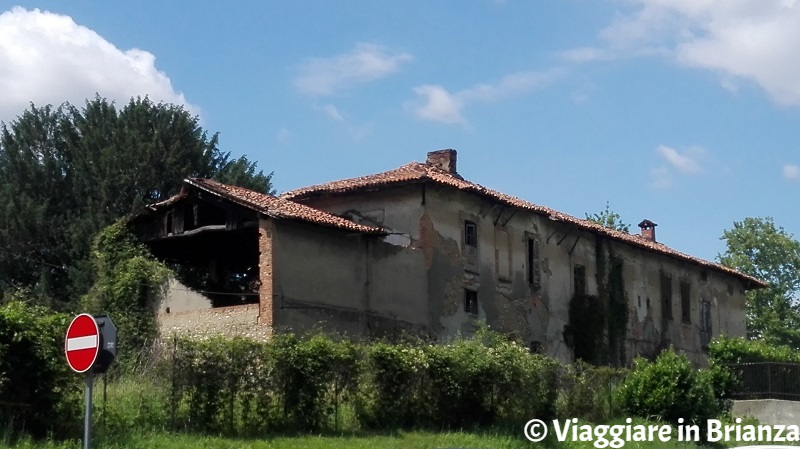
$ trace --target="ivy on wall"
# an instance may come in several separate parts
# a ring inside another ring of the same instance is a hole
[[[598,292],[596,296],[576,292],[570,300],[568,321],[564,331],[564,339],[573,351],[575,359],[594,364],[606,364],[614,366],[625,365],[627,357],[625,346],[627,335],[628,311],[624,277],[624,260],[621,256],[606,248],[605,240],[600,236],[595,236],[595,252],[596,280]]]

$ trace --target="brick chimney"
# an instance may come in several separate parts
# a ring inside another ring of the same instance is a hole
[[[457,174],[457,151],[453,149],[445,149],[441,150],[429,152],[428,151],[427,156],[426,164],[435,167],[439,168],[454,175]]]
[[[647,219],[645,219],[638,224],[641,229],[641,236],[644,238],[653,242],[656,242],[655,228],[657,224]]]

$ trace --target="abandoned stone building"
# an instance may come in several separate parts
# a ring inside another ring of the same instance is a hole
[[[386,172],[297,189],[276,197],[203,179],[187,179],[180,194],[149,207],[132,222],[156,256],[176,267],[176,277],[159,312],[164,332],[241,334],[267,338],[272,332],[301,331],[318,328],[357,337],[384,336],[407,331],[440,340],[475,332],[482,323],[529,345],[531,349],[565,361],[579,359],[625,366],[637,355],[651,356],[671,345],[703,364],[707,342],[717,335],[745,336],[745,290],[764,287],[761,281],[717,264],[679,252],[656,241],[656,223],[643,219],[640,234],[620,232],[480,186],[459,176],[455,150],[429,152],[425,163],[414,162]]]

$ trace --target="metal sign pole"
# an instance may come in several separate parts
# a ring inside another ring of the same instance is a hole
[[[91,422],[92,402],[93,380],[93,375],[92,370],[88,370],[86,377],[86,390],[85,415],[84,438],[84,449],[90,449],[91,445]]]

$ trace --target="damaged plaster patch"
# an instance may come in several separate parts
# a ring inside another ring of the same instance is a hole
[[[420,240],[416,242],[414,246],[423,249],[425,257],[425,267],[429,270],[433,264],[434,252],[438,253],[454,265],[459,265],[461,256],[460,250],[457,242],[451,239],[445,239],[436,231],[431,217],[427,214],[423,214],[419,221],[420,236]]]

